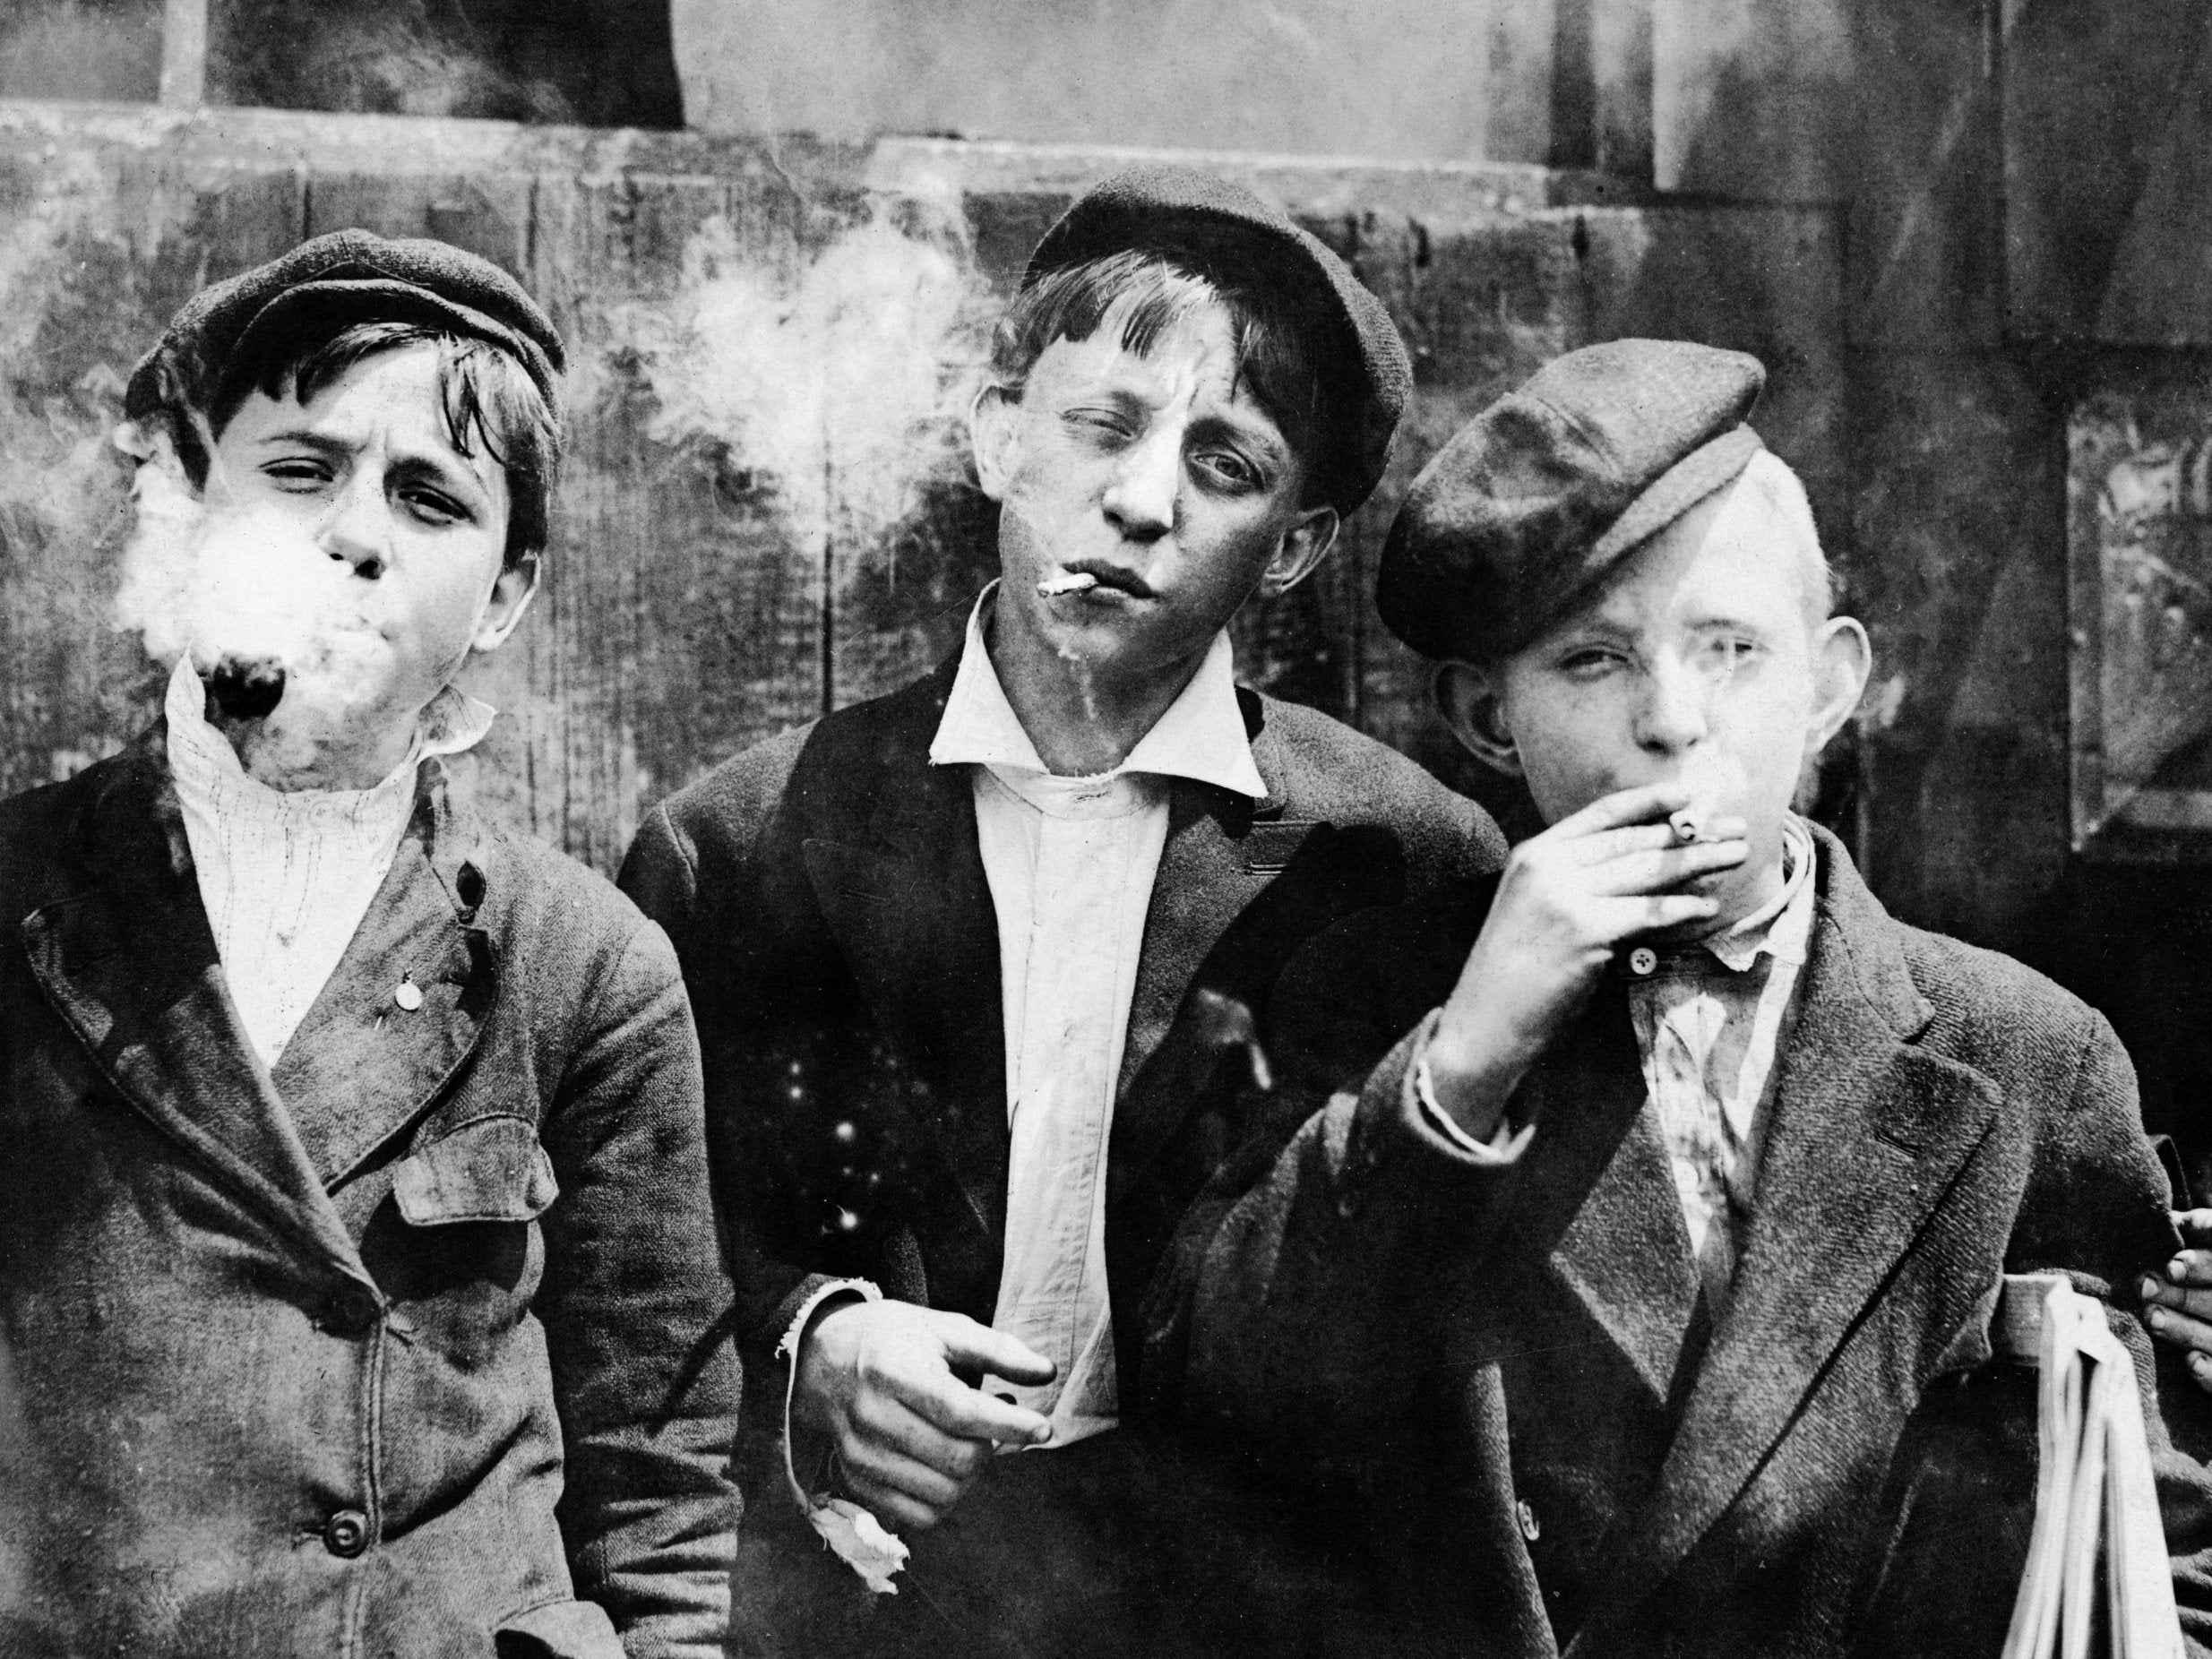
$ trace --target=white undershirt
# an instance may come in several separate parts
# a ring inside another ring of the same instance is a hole
[[[1091,778],[1051,776],[1008,701],[985,646],[984,622],[994,589],[971,613],[961,660],[929,754],[933,763],[970,765],[982,859],[993,898],[1000,941],[1010,1146],[1004,1263],[993,1327],[1013,1335],[1060,1367],[1054,1383],[1025,1388],[994,1379],[988,1386],[1052,1419],[1052,1446],[1069,1445],[1115,1425],[1119,1401],[1105,1257],[1106,1173],[1113,1111],[1152,887],[1166,837],[1171,775],[1201,779],[1258,800],[1267,792],[1252,760],[1236,695],[1228,636],[1218,636],[1190,683],[1118,768]]]
[[[491,709],[449,688],[432,704],[408,758],[372,788],[355,791],[279,791],[246,775],[228,739],[204,718],[205,691],[188,658],[178,661],[167,692],[168,752],[202,900],[233,1002],[256,1055],[272,1071],[283,1050],[338,966],[393,861],[414,802],[417,766],[429,755],[458,752],[476,744],[490,723]]]

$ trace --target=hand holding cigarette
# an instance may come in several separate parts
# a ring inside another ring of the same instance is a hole
[[[1494,1132],[1515,1086],[1582,1005],[1620,946],[1630,940],[1700,924],[1715,915],[1719,900],[1696,890],[1700,879],[1740,866],[1749,853],[1740,821],[1700,815],[1677,782],[1627,789],[1598,799],[1519,845],[1507,862],[1487,917],[1428,1046],[1430,1075],[1439,1104],[1475,1139],[1485,1141]]]

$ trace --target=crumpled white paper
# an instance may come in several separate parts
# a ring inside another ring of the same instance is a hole
[[[820,1493],[801,1500],[806,1506],[807,1518],[830,1549],[856,1571],[870,1590],[879,1594],[896,1595],[899,1589],[890,1577],[906,1565],[910,1551],[898,1536],[884,1529],[871,1511],[848,1500]]]

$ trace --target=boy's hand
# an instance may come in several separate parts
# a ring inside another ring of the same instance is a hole
[[[1600,799],[1519,846],[1507,861],[1494,901],[1426,1052],[1437,1102],[1475,1139],[1486,1141],[1494,1134],[1514,1087],[1590,993],[1617,946],[1631,938],[1705,920],[1717,914],[1717,899],[1673,890],[1690,879],[1740,864],[1749,853],[1741,821],[1726,819],[1706,828],[1709,838],[1678,846],[1666,815],[1690,804],[1691,789],[1672,782],[1622,791]]]
[[[793,1410],[801,1422],[831,1433],[848,1492],[895,1529],[927,1529],[940,1521],[992,1457],[996,1442],[1040,1443],[1051,1437],[1046,1418],[968,1385],[956,1372],[1002,1377],[1020,1384],[1049,1382],[1056,1367],[1014,1338],[960,1315],[886,1300],[837,1303],[813,1319],[801,1342]]]
[[[2164,1276],[2147,1275],[2140,1287],[2147,1307],[2146,1322],[2155,1336],[2184,1351],[2190,1373],[2201,1389],[2212,1394],[2212,1208],[2174,1213],[2173,1218],[2185,1245],[2166,1265]]]

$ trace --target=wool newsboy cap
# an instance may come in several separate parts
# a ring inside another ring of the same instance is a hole
[[[1328,452],[1308,460],[1319,470],[1321,499],[1347,513],[1369,497],[1387,466],[1391,442],[1413,383],[1406,347],[1386,309],[1337,254],[1278,209],[1240,185],[1201,172],[1169,164],[1135,168],[1106,180],[1080,198],[1038,242],[1020,283],[1024,290],[1052,272],[1126,250],[1162,254],[1207,277],[1245,287],[1281,285],[1324,323],[1330,336],[1317,362],[1329,407],[1322,412]]]
[[[1745,421],[1764,386],[1765,369],[1752,356],[1681,341],[1623,340],[1581,348],[1556,358],[1460,430],[1417,476],[1388,535],[1378,573],[1376,606],[1387,627],[1428,658],[1487,661],[1521,649],[1593,595],[1626,555],[1741,473],[1763,443]]]
[[[431,238],[391,239],[363,229],[345,229],[314,237],[276,259],[203,289],[177,311],[158,345],[136,365],[126,388],[125,415],[134,419],[178,407],[207,411],[240,389],[233,383],[237,367],[251,361],[254,347],[277,331],[299,329],[314,320],[411,322],[489,341],[514,356],[535,383],[558,424],[560,417],[559,376],[565,365],[563,345],[548,318],[517,281],[489,261]]]

